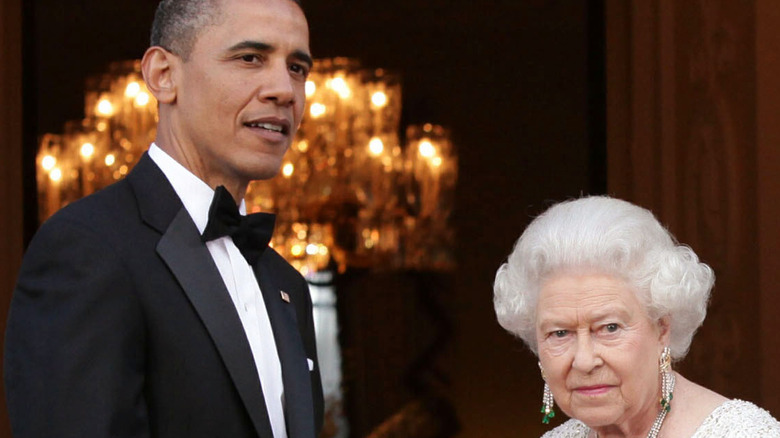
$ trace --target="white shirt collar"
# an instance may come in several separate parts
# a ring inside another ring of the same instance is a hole
[[[214,193],[214,190],[203,181],[169,155],[153,142],[148,151],[150,157],[162,171],[170,183],[197,227],[199,232],[203,233],[208,221],[208,214]],[[241,215],[246,214],[246,206],[242,198],[239,208]]]

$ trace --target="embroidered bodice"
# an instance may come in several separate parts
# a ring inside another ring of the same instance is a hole
[[[702,423],[696,431],[690,438],[780,438],[780,423],[767,411],[749,402],[738,400],[728,400],[716,408]],[[578,420],[572,419],[544,434],[542,438],[587,438],[590,429]]]

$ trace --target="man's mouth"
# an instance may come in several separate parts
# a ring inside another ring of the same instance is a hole
[[[287,126],[283,124],[272,123],[268,122],[249,122],[244,125],[251,128],[265,129],[266,130],[283,134],[287,134],[288,130]]]

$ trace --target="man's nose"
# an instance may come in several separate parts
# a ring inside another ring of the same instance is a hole
[[[263,82],[259,88],[258,99],[265,101],[272,101],[279,105],[285,106],[292,105],[295,99],[294,84],[288,67],[286,62],[278,62],[270,66],[266,70],[263,76]]]

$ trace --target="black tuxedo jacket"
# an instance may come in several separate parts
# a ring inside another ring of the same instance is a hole
[[[135,437],[206,438],[273,437],[256,367],[241,322],[215,265],[194,224],[171,185],[146,153],[126,179],[61,210],[43,225],[28,248],[13,297],[6,334],[4,376],[12,430],[16,438],[66,438]],[[280,256],[268,247],[254,267],[268,312],[282,367],[286,423],[290,438],[314,438],[321,427],[323,405],[321,384],[315,346],[311,300],[305,280]],[[281,298],[281,290],[289,294],[289,303]],[[310,371],[307,358],[315,363]]]

